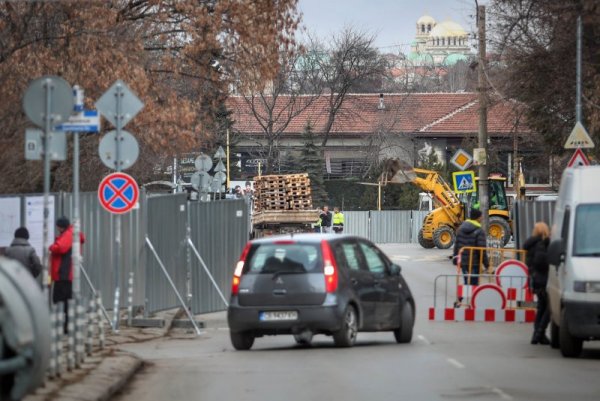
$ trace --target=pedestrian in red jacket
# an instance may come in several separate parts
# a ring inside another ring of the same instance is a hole
[[[50,271],[52,282],[52,297],[53,303],[64,302],[65,324],[64,329],[67,333],[68,315],[68,306],[67,301],[72,298],[72,285],[73,275],[72,254],[73,228],[66,217],[62,217],[57,220],[56,225],[58,235],[53,243],[49,248],[51,255],[51,271]],[[80,241],[82,245],[85,241],[83,233],[80,233]]]

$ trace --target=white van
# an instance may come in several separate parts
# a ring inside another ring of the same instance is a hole
[[[564,172],[556,204],[550,244],[548,251],[549,271],[547,288],[551,315],[551,343],[554,348],[560,347],[562,355],[566,357],[577,357],[581,354],[583,341],[600,340],[600,184],[600,166],[570,168]]]

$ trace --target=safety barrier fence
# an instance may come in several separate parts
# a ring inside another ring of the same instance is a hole
[[[105,347],[105,320],[100,311],[102,301],[99,294],[87,301],[83,300],[70,300],[66,303],[67,307],[67,313],[65,317],[65,303],[61,302],[50,306],[50,336],[51,336],[49,365],[47,377],[52,380],[59,377],[65,372],[80,368],[85,361],[86,357],[91,356],[94,351],[100,350]]]
[[[527,266],[523,262],[526,254],[525,250],[487,246],[489,247],[464,247],[459,252],[460,257],[456,262],[457,274],[438,275],[434,281],[434,293],[433,306],[429,310],[429,319],[436,321],[470,321],[493,322],[532,322],[535,318],[535,310],[531,308],[535,299],[529,287]],[[487,270],[483,264],[484,252],[488,255],[489,265]],[[467,268],[463,271],[461,264],[463,258],[468,258]]]

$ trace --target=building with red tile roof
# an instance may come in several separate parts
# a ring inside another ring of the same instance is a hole
[[[424,149],[433,149],[442,163],[447,163],[457,149],[462,148],[471,154],[476,143],[479,127],[479,102],[477,93],[405,93],[401,94],[348,94],[337,112],[327,139],[325,154],[328,161],[327,178],[338,178],[362,174],[367,166],[375,159],[397,157],[414,164],[420,151]],[[280,96],[275,99],[271,98],[233,96],[228,99],[227,107],[232,111],[233,129],[240,134],[241,139],[237,145],[237,151],[242,153],[250,163],[243,163],[245,171],[250,173],[269,143],[279,151],[281,162],[278,169],[289,170],[295,166],[285,166],[285,161],[304,146],[302,133],[309,121],[320,145],[328,124],[330,98],[336,94],[325,94],[320,96]],[[492,169],[510,177],[514,144],[533,134],[520,117],[518,103],[492,96],[488,108],[488,135],[490,139],[490,159]],[[540,173],[540,179],[547,174],[546,170]]]

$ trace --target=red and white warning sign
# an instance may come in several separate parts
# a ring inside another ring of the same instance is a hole
[[[567,167],[568,168],[580,166],[588,166],[591,164],[590,163],[584,152],[583,152],[581,148],[577,148],[573,155],[569,161]]]
[[[478,286],[474,291],[471,305],[473,309],[504,309],[506,306],[506,297],[501,287],[495,284],[489,283]]]
[[[509,259],[502,262],[497,268],[495,272],[496,278],[496,282],[502,289],[515,288],[528,288],[528,267],[522,262],[515,259]]]

